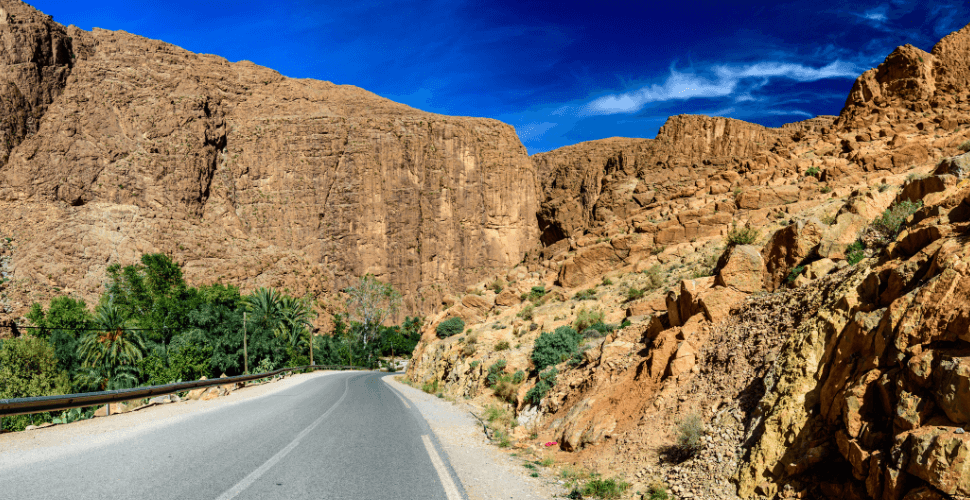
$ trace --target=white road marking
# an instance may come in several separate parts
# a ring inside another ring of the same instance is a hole
[[[422,435],[422,440],[446,493],[448,500],[463,500],[449,473],[445,467],[443,462],[434,447],[428,435]]]
[[[321,424],[326,417],[336,408],[338,407],[347,395],[349,387],[349,376],[345,380],[345,389],[338,401],[316,420],[296,436],[293,441],[269,459],[263,464],[235,485],[218,497],[217,500],[231,500],[245,490],[299,445],[300,441],[304,438],[314,429]]]

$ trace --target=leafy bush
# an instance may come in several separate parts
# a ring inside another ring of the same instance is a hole
[[[594,289],[587,289],[576,293],[573,298],[576,300],[594,300],[596,297],[596,293]]]
[[[599,338],[604,336],[616,329],[616,325],[607,324],[600,321],[591,325],[582,331],[582,337],[587,339],[592,338]]]
[[[846,248],[846,253],[847,261],[850,265],[854,265],[862,261],[865,257],[865,253],[864,251],[865,247],[862,241],[857,240]]]
[[[923,206],[921,200],[914,202],[908,200],[900,202],[885,210],[881,216],[872,223],[872,228],[881,233],[887,238],[891,240],[895,238],[898,234],[904,221]]]
[[[507,350],[511,347],[508,341],[503,340],[497,343],[494,348],[495,351],[502,351]]]
[[[525,372],[522,370],[518,370],[513,374],[512,379],[513,384],[518,384],[522,383],[525,379]]]
[[[598,309],[593,309],[589,310],[584,307],[578,311],[576,320],[574,321],[573,325],[576,331],[583,331],[595,324],[602,323],[605,315],[604,312]]]
[[[613,284],[613,281],[610,279],[606,277],[603,277],[601,284],[604,286],[609,286]]]
[[[823,194],[827,194],[833,191],[833,188],[830,186],[824,186],[820,187],[820,192]]]
[[[533,286],[530,291],[528,295],[529,300],[534,302],[538,300],[543,297],[547,293],[545,287],[540,285],[541,286]]]
[[[640,299],[645,296],[646,290],[632,287],[627,290],[626,299],[628,301],[632,301]]]
[[[47,341],[36,337],[29,336],[4,340],[0,346],[0,399],[61,395],[70,393],[71,386],[66,372],[59,370],[54,348]],[[22,415],[2,418],[2,427],[17,431],[22,430],[37,418],[43,421],[50,418],[49,414],[45,413],[36,416]]]
[[[794,283],[797,278],[806,270],[806,266],[795,266],[789,274],[786,279],[788,284]]]
[[[492,387],[496,385],[498,381],[499,377],[504,371],[504,370],[507,365],[507,360],[502,359],[489,366],[486,380],[488,387]]]
[[[561,326],[553,332],[544,332],[536,339],[531,357],[536,370],[540,372],[547,367],[555,365],[570,358],[578,348],[580,336],[576,330],[567,326]]]
[[[446,338],[462,332],[465,327],[464,321],[459,317],[452,317],[440,323],[436,329],[437,336],[441,338]]]
[[[663,485],[659,484],[653,484],[648,487],[646,494],[644,496],[644,500],[669,500],[669,495],[666,489]]]
[[[630,486],[628,483],[611,478],[605,479],[594,478],[586,483],[581,490],[582,495],[587,496],[591,496],[603,499],[618,499]]]
[[[675,455],[679,455],[679,461],[685,460],[697,454],[703,447],[701,439],[703,435],[703,423],[699,415],[695,413],[687,416],[683,419],[676,422],[676,443],[673,451]]]
[[[727,245],[746,245],[754,243],[757,239],[759,235],[759,232],[747,224],[742,227],[738,227],[736,223],[732,223],[732,227],[729,231],[727,237]]]
[[[664,279],[662,275],[662,269],[660,265],[655,265],[643,271],[647,277],[648,281],[648,289],[656,289],[663,285]]]
[[[524,320],[531,321],[533,318],[535,306],[530,304],[526,306],[521,310],[520,310],[517,316],[523,318]]]
[[[820,173],[821,173],[820,169],[816,166],[812,166],[805,171],[805,176],[819,177]]]
[[[438,389],[439,382],[436,378],[434,380],[427,382],[422,385],[422,391],[431,394],[437,393]]]
[[[497,294],[501,293],[504,288],[504,283],[501,279],[497,278],[487,286]]]
[[[476,369],[480,364],[482,362],[479,360],[473,360],[469,365],[472,370]]]
[[[542,399],[555,384],[558,372],[554,367],[544,372],[540,373],[539,378],[535,386],[526,393],[525,400],[533,404],[539,404]]]

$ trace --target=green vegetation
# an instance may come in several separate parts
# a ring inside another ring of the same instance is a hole
[[[557,369],[553,367],[539,374],[538,380],[535,386],[533,387],[526,393],[525,400],[533,404],[539,404],[544,396],[546,395],[551,388],[555,386],[558,373]]]
[[[576,293],[573,298],[580,301],[585,300],[594,300],[596,297],[596,291],[593,289],[587,289]]]
[[[590,480],[579,490],[583,497],[592,497],[604,499],[619,499],[630,486],[629,484],[612,478],[608,479],[603,479],[595,478]]]
[[[702,439],[703,435],[703,423],[699,415],[694,413],[680,420],[676,421],[676,443],[672,448],[668,450],[668,455],[678,461],[683,461],[696,455],[703,447]]]
[[[795,281],[805,270],[807,266],[797,266],[792,269],[785,281],[790,284],[795,282]]]
[[[535,305],[530,304],[521,309],[517,315],[517,316],[523,318],[524,320],[531,321],[534,315]]]
[[[493,387],[497,384],[499,376],[503,373],[505,368],[507,365],[507,361],[503,359],[492,364],[488,369],[488,373],[486,378],[486,382],[488,387]]]
[[[643,298],[646,292],[646,289],[643,289],[632,287],[627,290],[626,301],[633,301]]]
[[[816,166],[812,166],[805,171],[805,176],[818,177],[819,177],[820,173],[821,173],[820,169]]]
[[[862,261],[865,257],[865,253],[864,251],[865,247],[863,242],[859,240],[846,247],[846,258],[849,265],[854,265]]]
[[[669,495],[665,487],[661,484],[652,484],[648,486],[646,494],[643,496],[644,500],[669,500]]]
[[[535,302],[539,301],[547,293],[544,286],[533,286],[530,291],[527,295],[527,297],[530,301]]]
[[[494,293],[498,294],[502,292],[504,288],[505,284],[503,280],[497,278],[491,282],[488,286]]]
[[[871,223],[871,227],[880,233],[889,240],[894,240],[900,231],[904,221],[922,207],[922,201],[920,200],[913,202],[909,200],[897,203],[885,210],[881,216]]]
[[[609,286],[613,284],[612,280],[606,277],[603,277],[601,284],[604,286]]]
[[[553,332],[542,332],[535,342],[531,358],[537,372],[540,372],[548,366],[553,366],[568,359],[577,351],[579,342],[581,337],[573,327],[561,326]]]
[[[655,265],[643,271],[648,280],[648,289],[656,289],[663,285],[664,280],[664,276],[662,274],[662,269],[660,265]]]
[[[455,335],[464,331],[465,325],[464,321],[459,317],[453,317],[439,323],[436,329],[437,336],[441,338],[446,338]]]
[[[395,290],[367,276],[350,289],[377,291],[370,296],[349,294],[348,315],[333,315],[334,334],[314,336],[311,343],[311,325],[317,317],[310,297],[293,297],[272,289],[261,288],[244,296],[236,287],[219,284],[192,286],[185,283],[180,266],[163,254],[146,254],[135,264],[124,266],[116,264],[108,267],[104,293],[92,311],[82,300],[66,296],[54,297],[47,308],[35,302],[26,317],[36,327],[26,336],[4,341],[0,347],[0,398],[42,396],[170,383],[182,380],[240,375],[246,370],[242,337],[245,331],[249,372],[261,372],[283,367],[310,364],[311,352],[314,363],[377,367],[381,356],[410,355],[420,337],[421,318],[408,318],[400,326],[383,326],[384,318],[394,310]],[[20,430],[40,416],[49,421],[49,415],[3,418],[4,429]],[[58,418],[66,422],[89,414],[88,410],[62,412]]]
[[[734,245],[746,245],[754,243],[757,239],[759,235],[759,232],[747,224],[742,227],[738,227],[736,223],[732,223],[732,227],[728,232],[726,244],[729,246]]]
[[[588,309],[584,307],[577,312],[577,317],[573,324],[576,331],[581,332],[597,323],[602,324],[605,316],[604,312],[598,309]]]
[[[966,141],[962,143],[958,146],[958,150],[965,152],[970,152],[970,141]]]
[[[497,351],[502,351],[507,350],[511,347],[508,341],[503,340],[495,344],[494,350]]]

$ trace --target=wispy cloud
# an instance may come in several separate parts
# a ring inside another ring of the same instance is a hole
[[[596,98],[580,108],[579,113],[586,116],[634,113],[651,103],[698,98],[718,98],[740,93],[738,99],[743,101],[750,98],[750,90],[765,86],[773,79],[780,78],[803,82],[808,82],[832,78],[856,78],[861,71],[853,64],[840,61],[836,61],[822,67],[815,68],[795,63],[767,62],[745,65],[729,66],[725,65],[715,66],[710,70],[711,76],[703,76],[696,73],[680,72],[672,67],[665,83],[645,86],[633,91],[617,94],[609,94]],[[743,91],[738,90],[745,83]]]
[[[888,19],[884,9],[873,9],[860,14],[862,18],[880,23],[885,23]]]
[[[541,139],[546,132],[556,126],[556,123],[546,122],[533,122],[516,129],[521,141],[526,142]]]

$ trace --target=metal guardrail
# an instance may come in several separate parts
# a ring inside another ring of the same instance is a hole
[[[282,368],[271,372],[177,383],[136,388],[65,395],[4,399],[0,399],[0,417],[43,412],[63,410],[86,406],[96,406],[130,400],[170,394],[187,390],[250,381],[274,376],[281,373],[311,369],[340,369],[367,370],[361,367],[329,365],[306,365],[308,366]]]

